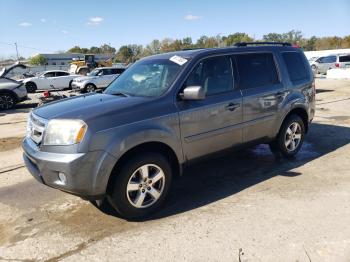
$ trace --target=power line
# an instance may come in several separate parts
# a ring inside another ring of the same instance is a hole
[[[52,50],[43,49],[32,47],[20,45],[17,45],[17,46],[23,48],[30,49],[38,51],[51,52],[56,52]],[[0,44],[12,46],[16,46],[16,45],[16,44],[9,43],[0,41]]]

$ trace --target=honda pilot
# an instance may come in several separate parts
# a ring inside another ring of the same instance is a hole
[[[293,158],[301,148],[315,111],[315,88],[313,74],[306,58],[301,50],[286,43],[239,43],[234,47],[190,50],[161,54],[144,58],[135,63],[108,86],[104,93],[95,93],[69,98],[43,106],[32,111],[29,117],[26,136],[23,142],[25,164],[32,175],[41,183],[98,203],[106,201],[125,219],[137,219],[150,215],[164,203],[174,177],[182,174],[185,166],[195,160],[220,151],[264,143],[269,144],[272,151],[286,158]]]

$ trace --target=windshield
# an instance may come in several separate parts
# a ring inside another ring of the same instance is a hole
[[[89,76],[97,76],[100,72],[102,70],[98,69],[94,69],[90,74],[89,72]]]
[[[160,59],[156,60],[141,61],[136,63],[119,76],[115,81],[111,83],[109,87],[106,89],[105,93],[109,94],[113,94],[122,93],[133,96],[139,96],[156,97],[162,95],[170,86],[173,82],[176,76],[180,70],[181,66],[173,62],[166,59]]]

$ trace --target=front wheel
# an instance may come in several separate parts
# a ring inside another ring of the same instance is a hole
[[[304,140],[305,128],[303,120],[297,115],[292,115],[285,119],[281,127],[278,135],[272,143],[270,143],[270,148],[272,152],[277,153],[281,153],[282,157],[290,158],[294,157],[300,150]]]
[[[96,88],[93,84],[87,84],[85,88],[85,92],[90,93],[94,92]]]
[[[172,178],[172,171],[169,163],[167,159],[161,155],[156,153],[145,153],[141,156],[137,156],[131,159],[123,165],[117,174],[113,174],[116,176],[110,187],[111,191],[108,195],[108,200],[115,210],[123,217],[127,219],[138,219],[146,217],[152,213],[164,202],[169,190]]]
[[[0,96],[0,110],[8,110],[14,108],[14,107],[16,104],[16,100],[14,96],[12,94],[8,93],[1,93]]]

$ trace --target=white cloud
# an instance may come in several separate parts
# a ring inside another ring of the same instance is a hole
[[[190,21],[198,20],[202,18],[202,17],[190,14],[189,14],[185,16],[184,19]]]
[[[60,31],[64,34],[68,34],[70,32],[66,30],[62,30]]]
[[[21,22],[19,25],[19,26],[26,27],[32,26],[32,24],[28,22]]]
[[[41,18],[40,20],[42,23],[46,23],[46,19],[45,18]]]
[[[89,25],[99,25],[104,19],[101,17],[91,17],[87,23]]]

